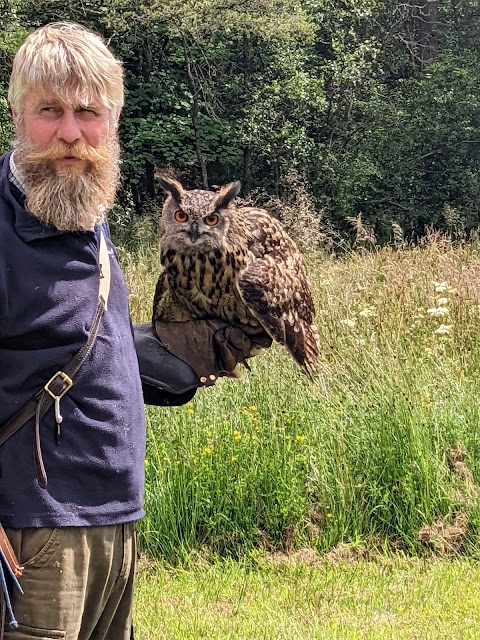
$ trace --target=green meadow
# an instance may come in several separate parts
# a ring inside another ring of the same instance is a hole
[[[251,361],[251,371],[242,368],[240,380],[222,379],[213,387],[198,391],[192,402],[180,408],[148,408],[148,447],[145,461],[147,515],[141,526],[141,545],[149,556],[173,564],[189,560],[193,556],[238,558],[260,548],[270,552],[310,548],[325,553],[342,544],[421,555],[426,553],[476,555],[480,513],[477,482],[479,474],[480,259],[477,245],[456,246],[443,237],[431,236],[422,246],[398,250],[388,248],[336,258],[326,255],[309,258],[308,266],[316,304],[321,353],[318,369],[313,382],[304,377],[283,349],[275,346]],[[121,252],[131,294],[133,321],[148,321],[159,266],[156,249],[137,256]]]
[[[321,351],[319,366],[312,382],[302,375],[284,350],[275,346],[252,360],[250,372],[242,368],[239,380],[221,379],[214,387],[198,391],[193,401],[181,408],[148,408],[148,444],[145,462],[147,514],[140,526],[140,543],[144,556],[137,582],[135,617],[137,636],[144,640],[173,639],[345,639],[478,638],[480,577],[478,536],[480,523],[479,481],[480,247],[475,244],[459,246],[435,234],[417,248],[385,248],[337,257],[316,254],[307,260],[315,299]],[[133,321],[148,321],[159,261],[156,249],[136,254],[120,251],[131,294]]]

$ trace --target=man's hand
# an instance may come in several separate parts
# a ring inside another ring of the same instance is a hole
[[[219,320],[193,320],[185,322],[154,322],[154,329],[162,346],[175,356],[185,362],[195,371],[201,386],[209,386],[215,383],[216,379],[221,376],[239,377],[235,370],[238,363],[242,363],[248,368],[247,359],[256,355],[262,350],[271,346],[272,340],[264,331],[249,336],[239,325],[232,325]]]

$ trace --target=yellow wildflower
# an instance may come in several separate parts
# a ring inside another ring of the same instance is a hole
[[[206,455],[207,455],[211,454],[212,450],[210,447],[206,447],[203,449],[203,453]]]
[[[327,513],[326,516],[327,519],[331,519],[333,517],[332,513]]]
[[[232,456],[231,459],[232,462],[234,462],[238,460],[238,456]]]
[[[300,442],[304,441],[305,440],[305,436],[301,435],[296,435],[296,440]]]
[[[254,405],[253,405],[249,407],[250,411],[254,412],[257,411],[257,407]]]

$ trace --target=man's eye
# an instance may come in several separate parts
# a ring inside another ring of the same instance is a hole
[[[81,115],[89,116],[93,116],[96,115],[96,111],[93,109],[85,107],[86,108],[81,108],[77,110],[77,113]]]

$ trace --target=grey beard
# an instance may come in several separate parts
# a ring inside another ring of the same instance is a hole
[[[22,176],[26,193],[26,209],[45,225],[53,227],[60,231],[80,231],[91,230],[95,225],[104,220],[107,212],[113,204],[120,177],[119,164],[120,149],[116,134],[110,138],[102,149],[97,150],[102,156],[102,160],[88,161],[88,169],[81,174],[75,169],[68,168],[56,171],[50,160],[29,162],[29,152],[36,152],[29,140],[19,138],[15,142],[15,163]]]

